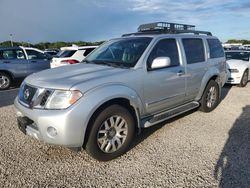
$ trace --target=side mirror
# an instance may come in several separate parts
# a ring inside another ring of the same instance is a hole
[[[171,65],[171,61],[169,57],[157,57],[157,58],[153,60],[151,67],[151,69],[157,69],[167,67]]]

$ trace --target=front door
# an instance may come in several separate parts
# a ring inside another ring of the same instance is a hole
[[[27,75],[28,61],[26,58],[24,51],[21,49],[7,49],[5,50],[1,50],[0,53],[0,69],[5,70],[6,70],[12,73],[12,75],[16,78],[21,78],[26,76]]]
[[[185,70],[183,66],[180,62],[179,51],[177,45],[176,39],[163,39],[158,41],[149,56],[147,62],[148,69],[144,78],[144,97],[146,104],[145,108],[148,114],[152,114],[169,109],[170,108],[177,106],[183,103],[185,98],[185,85],[186,83]],[[158,57],[169,57],[171,62],[170,66],[159,69],[150,69],[151,66],[154,59]]]
[[[34,50],[29,49],[29,51],[27,48],[26,52],[29,60],[28,74],[30,74],[41,71],[47,69],[51,68],[50,67],[50,61],[49,61],[47,56],[41,52]]]

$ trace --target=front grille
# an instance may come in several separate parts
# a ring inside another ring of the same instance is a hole
[[[44,108],[48,99],[52,93],[54,91],[47,89],[37,88],[30,86],[26,84],[24,84],[20,87],[19,94],[18,93],[20,102],[24,104],[26,106],[30,108]]]
[[[40,106],[45,106],[46,103],[48,99],[52,92],[51,90],[46,90],[43,94],[43,96],[40,103]]]
[[[35,88],[31,86],[24,84],[26,85],[24,85],[20,88],[19,95],[19,99],[24,103],[28,105],[30,105],[35,94],[36,94],[37,88]]]

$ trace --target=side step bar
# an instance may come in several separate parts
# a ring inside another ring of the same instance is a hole
[[[199,103],[194,101],[195,102],[188,103],[177,107],[172,109],[155,115],[151,118],[147,120],[146,121],[143,125],[143,128],[146,128],[154,125],[164,121],[172,118],[179,115],[196,108],[199,107],[200,104]]]

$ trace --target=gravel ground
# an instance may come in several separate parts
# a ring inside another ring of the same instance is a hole
[[[0,93],[0,187],[116,187],[228,187],[249,187],[250,183],[250,83],[247,88],[229,87],[223,88],[223,99],[220,105],[212,113],[203,113],[198,111],[194,111],[172,120],[145,130],[137,137],[131,150],[121,157],[109,162],[98,162],[87,155],[84,151],[76,153],[68,149],[60,147],[47,145],[22,134],[17,127],[14,108],[12,104],[13,98],[18,91],[14,90]]]

